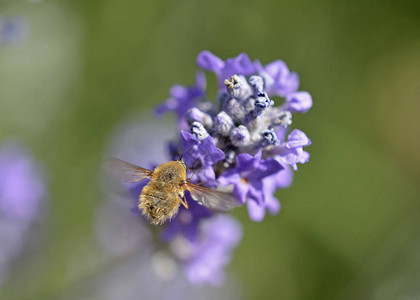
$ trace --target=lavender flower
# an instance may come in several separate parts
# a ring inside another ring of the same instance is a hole
[[[288,129],[292,124],[292,114],[308,112],[312,105],[312,98],[308,92],[298,91],[299,77],[295,72],[291,72],[285,63],[279,59],[264,66],[258,61],[252,62],[246,54],[242,53],[225,61],[208,51],[202,51],[197,58],[197,65],[206,71],[215,72],[219,85],[218,99],[213,103],[203,97],[186,115],[186,120],[189,125],[189,129],[195,137],[197,143],[201,140],[213,141],[211,150],[196,146],[192,147],[185,143],[186,135],[182,132],[181,145],[177,148],[185,153],[188,160],[212,153],[224,152],[224,157],[220,154],[217,159],[208,164],[199,159],[195,159],[195,165],[190,162],[189,167],[202,175],[193,177],[193,182],[202,183],[210,182],[212,186],[216,186],[216,182],[223,186],[234,185],[233,192],[240,203],[247,204],[250,218],[260,222],[266,209],[273,214],[278,213],[280,206],[272,194],[280,187],[276,178],[282,178],[285,172],[289,173],[289,165],[296,171],[298,163],[306,163],[309,159],[309,154],[302,149],[312,143],[302,131],[295,129],[288,134]],[[278,105],[274,105],[281,100],[273,97],[282,97],[283,101]],[[179,130],[186,130],[183,126]]]
[[[163,232],[162,239],[169,243],[172,255],[180,262],[184,270],[186,276],[191,283],[198,284],[205,283],[215,285],[219,285],[224,282],[225,276],[223,269],[230,261],[232,256],[232,252],[242,238],[242,230],[240,224],[232,217],[225,215],[215,215],[208,209],[189,199],[191,205],[189,210],[182,208],[177,218],[167,225]]]
[[[23,146],[13,143],[4,144],[0,149],[0,283],[5,278],[11,262],[15,256],[19,254],[25,240],[26,233],[30,226],[39,216],[42,203],[46,196],[46,189],[42,173],[38,165],[27,153]]]
[[[192,176],[189,180],[194,183],[220,189],[231,190],[239,203],[246,204],[250,218],[255,221],[263,221],[266,211],[272,215],[278,214],[281,206],[274,194],[277,189],[289,187],[298,163],[306,163],[310,156],[303,148],[310,145],[311,141],[302,131],[295,129],[289,132],[293,114],[306,112],[312,107],[312,99],[309,93],[298,90],[300,77],[294,72],[290,72],[286,64],[279,60],[263,66],[259,61],[252,62],[246,54],[242,53],[225,61],[205,50],[198,55],[197,63],[202,69],[215,73],[218,83],[218,93],[216,102],[206,99],[205,78],[203,74],[198,75],[194,86],[185,87],[178,85],[173,87],[170,92],[170,98],[155,109],[158,115],[170,111],[177,115],[179,138],[169,143],[170,159],[182,153],[184,161]],[[194,201],[187,191],[186,195],[189,209],[180,206],[178,215],[174,219],[160,227],[159,238],[165,247],[155,246],[173,259],[191,284],[221,284],[225,277],[223,268],[231,261],[232,252],[242,237],[241,227],[234,218],[214,212]],[[135,187],[136,202],[145,182]]]

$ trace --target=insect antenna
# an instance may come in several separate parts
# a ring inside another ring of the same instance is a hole
[[[183,159],[183,153],[179,153],[178,156],[177,161],[182,161]]]
[[[188,182],[201,170],[199,169],[198,169],[194,171],[192,175],[188,178],[185,180]],[[187,169],[190,170],[192,169]]]
[[[189,182],[198,172],[202,170],[202,168],[198,168],[200,169],[196,169],[190,177],[186,179],[186,182]],[[198,182],[200,183],[195,183],[195,185],[200,186],[206,187],[205,186],[205,184],[208,182]],[[192,169],[187,169],[190,170]]]

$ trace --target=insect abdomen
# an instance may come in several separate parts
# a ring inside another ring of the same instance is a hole
[[[144,187],[139,199],[139,203],[138,207],[146,217],[150,220],[152,224],[157,225],[164,223],[168,219],[172,218],[178,211],[179,206],[179,202],[176,197],[174,197],[173,193],[165,193],[161,186],[155,182],[151,181]]]

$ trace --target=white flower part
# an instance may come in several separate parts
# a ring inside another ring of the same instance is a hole
[[[195,107],[190,109],[189,109],[187,113],[186,118],[187,122],[191,127],[192,123],[196,121],[201,123],[206,129],[210,129],[213,125],[213,121],[210,115],[201,111],[201,110]]]
[[[255,75],[254,75],[250,77],[248,81],[252,88],[254,92],[254,94],[262,93],[264,90],[264,81],[262,77]]]
[[[241,85],[240,78],[236,75],[234,75],[229,78],[230,79],[226,79],[225,78],[224,83],[227,89],[228,94],[233,97],[235,97],[235,98],[239,96]]]
[[[231,117],[234,122],[240,123],[245,116],[246,112],[246,107],[245,109],[244,104],[239,101],[235,98],[231,98],[224,101],[224,111]]]
[[[231,130],[234,125],[233,121],[229,115],[226,112],[222,111],[215,117],[213,121],[214,125],[213,128],[215,132],[223,136],[227,136],[229,135]]]
[[[196,121],[192,123],[191,128],[191,132],[197,139],[201,141],[208,137],[209,135],[204,126],[199,122]]]
[[[236,146],[243,146],[248,145],[251,139],[250,134],[247,128],[243,125],[239,125],[238,127],[233,128],[230,134],[230,138],[233,145]]]

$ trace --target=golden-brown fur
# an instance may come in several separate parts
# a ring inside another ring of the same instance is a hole
[[[228,211],[240,205],[235,196],[230,193],[223,192],[191,183],[186,177],[186,167],[181,157],[178,161],[166,162],[159,166],[153,171],[141,167],[116,158],[110,158],[106,160],[105,166],[121,179],[123,182],[139,182],[149,177],[150,181],[144,188],[139,198],[138,207],[153,225],[162,225],[165,221],[174,217],[178,211],[180,203],[188,210],[188,204],[184,196],[184,192],[188,190],[192,199],[199,204],[211,209],[219,211]]]
[[[154,170],[149,183],[144,187],[139,199],[139,208],[146,217],[150,220],[152,224],[158,225],[175,216],[178,211],[181,199],[184,195],[184,186],[186,182],[186,170],[185,165],[182,161],[172,161],[164,163],[159,166]]]

